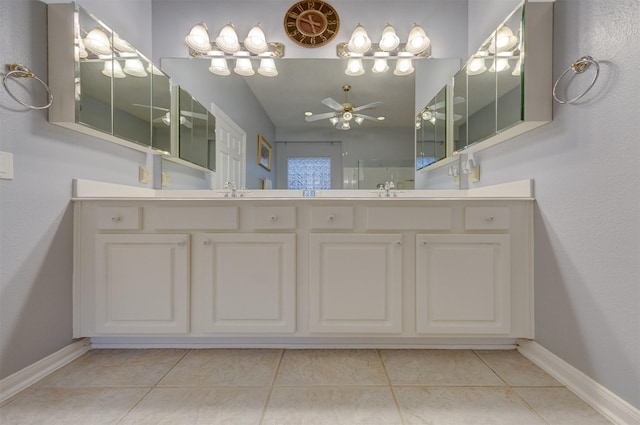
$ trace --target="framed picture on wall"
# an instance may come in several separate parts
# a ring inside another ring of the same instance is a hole
[[[271,171],[272,165],[272,147],[266,140],[262,135],[258,134],[258,150],[257,161],[259,165],[260,165],[269,171]]]

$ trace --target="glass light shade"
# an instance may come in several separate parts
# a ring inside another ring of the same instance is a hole
[[[143,62],[139,59],[127,59],[124,66],[123,70],[126,74],[137,77],[145,77],[148,75],[144,68]]]
[[[341,129],[345,130],[349,130],[350,128],[350,123],[346,121],[345,120],[342,124]]]
[[[396,63],[396,66],[394,70],[394,75],[400,76],[404,76],[409,75],[414,72],[413,62],[411,58],[405,58],[399,57]]]
[[[222,29],[219,35],[216,39],[216,43],[217,47],[226,53],[232,54],[237,52],[240,50],[240,46],[237,35],[234,28],[232,24],[226,24]]]
[[[230,75],[230,71],[226,59],[223,57],[220,57],[211,59],[210,67],[208,68],[211,73],[222,76],[226,76]]]
[[[514,67],[514,69],[512,73],[513,76],[520,76],[521,74],[522,60],[522,56],[519,56],[517,61]]]
[[[136,50],[126,41],[120,38],[118,34],[114,32],[113,35],[113,45],[115,49],[121,52],[136,53]]]
[[[393,51],[399,46],[400,40],[396,33],[395,29],[388,23],[383,30],[381,38],[379,44],[380,49],[386,52]]]
[[[421,129],[422,125],[422,120],[418,117],[416,118],[415,127],[417,129]]]
[[[239,56],[236,60],[236,64],[234,70],[235,73],[242,76],[251,76],[255,74],[255,72],[252,67],[251,61],[248,56],[249,56],[248,52],[240,52]]]
[[[110,61],[105,61],[103,70],[102,71],[103,74],[109,77],[116,78],[125,78],[126,76],[123,71],[121,66],[117,60],[108,60]]]
[[[408,41],[405,47],[406,51],[413,54],[418,54],[424,52],[430,45],[430,40],[427,36],[424,30],[420,25],[414,24],[410,32],[408,37]]]
[[[485,59],[482,57],[478,58],[475,58],[471,60],[467,66],[467,70],[466,71],[467,75],[477,75],[482,73],[486,71],[487,69],[485,63]]]
[[[502,72],[510,69],[510,66],[507,58],[497,58],[492,65],[489,70],[491,72]]]
[[[495,38],[495,45],[493,42],[489,48],[492,53],[498,52],[502,52],[507,51],[513,49],[517,45],[518,41],[518,37],[515,36],[510,28],[506,26],[502,26],[497,32]]]
[[[202,22],[193,26],[189,34],[185,37],[185,41],[188,46],[192,49],[200,53],[206,53],[211,50],[210,39],[209,35],[208,30],[205,24]]]
[[[78,57],[82,59],[84,59],[88,57],[88,53],[85,46],[83,39],[80,36],[78,39],[78,47],[77,45],[78,51]]]
[[[349,121],[353,118],[353,114],[352,113],[347,111],[343,113],[343,121]]]
[[[265,35],[262,29],[259,24],[253,27],[249,32],[247,37],[245,38],[244,43],[245,48],[252,53],[256,54],[260,54],[265,52],[269,49],[266,40]]]
[[[375,57],[374,62],[374,66],[373,64],[372,71],[375,73],[380,73],[385,72],[389,70],[389,67],[387,63],[386,57]]]
[[[371,47],[371,41],[368,36],[366,31],[362,25],[358,24],[353,33],[348,43],[348,48],[351,53],[362,54],[368,51]]]
[[[352,58],[348,60],[347,67],[345,71],[345,74],[351,76],[356,76],[363,75],[365,72],[361,58]]]
[[[356,116],[354,119],[355,122],[359,125],[361,125],[363,123],[364,119],[362,116]]]
[[[339,118],[335,116],[331,118],[328,120],[332,123],[331,124],[335,126],[339,122]]]
[[[275,63],[274,59],[270,58],[262,58],[258,69],[258,73],[264,76],[271,77],[277,76],[278,74]]]
[[[87,34],[84,40],[84,44],[87,49],[91,52],[97,55],[108,55],[112,53],[112,48],[108,37],[100,28],[95,28]]]
[[[167,112],[166,114],[162,116],[161,120],[165,125],[169,126],[171,121],[170,120],[170,112]]]

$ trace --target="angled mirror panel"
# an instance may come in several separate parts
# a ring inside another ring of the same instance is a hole
[[[455,100],[452,110],[455,118],[453,122],[453,133],[452,137],[453,143],[453,150],[458,151],[465,148],[467,145],[467,65],[454,75],[452,91]]]
[[[496,60],[497,94],[497,131],[499,132],[524,120],[522,80],[523,76],[521,71],[524,59],[522,34],[523,20],[523,6],[516,9],[513,13],[497,31],[498,36],[496,42],[503,47],[498,49]]]
[[[172,130],[175,125],[171,120],[171,107],[172,103],[171,92],[171,82],[170,78],[153,65],[151,64],[150,72],[152,85],[151,100],[151,106],[152,138],[151,144],[153,148],[168,154],[172,152],[171,144]]]

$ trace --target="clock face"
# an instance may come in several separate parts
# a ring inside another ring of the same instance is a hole
[[[290,8],[285,15],[284,22],[285,31],[291,40],[304,47],[319,47],[325,45],[333,39],[339,30],[339,16],[333,7],[327,3],[322,1],[299,1]]]

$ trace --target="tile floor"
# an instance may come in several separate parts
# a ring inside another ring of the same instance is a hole
[[[384,425],[407,424],[452,425],[472,424],[501,425],[593,425],[610,423],[558,382],[516,351],[454,350],[359,350],[199,349],[151,349],[147,350],[92,350],[0,406],[0,423],[4,425],[38,424],[93,425],[111,424],[126,425],[198,425],[235,424]]]

